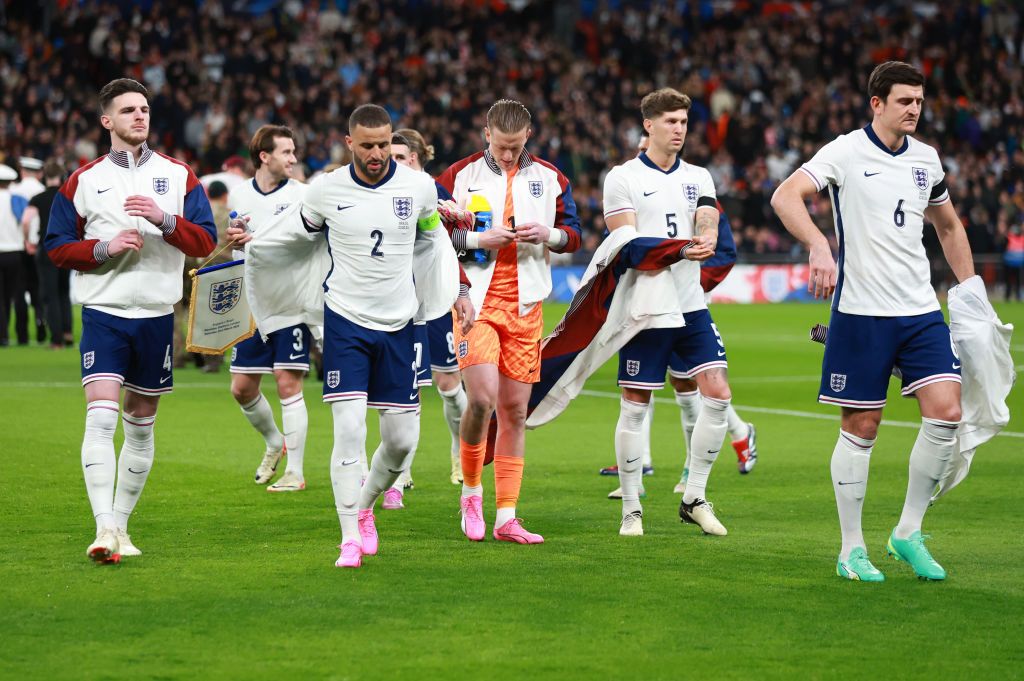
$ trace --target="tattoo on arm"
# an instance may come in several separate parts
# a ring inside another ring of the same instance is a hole
[[[708,235],[717,238],[717,231],[718,221],[717,210],[713,214],[709,211],[699,210],[696,219],[695,232],[699,235]]]

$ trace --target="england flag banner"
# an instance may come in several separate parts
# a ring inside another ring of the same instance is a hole
[[[191,271],[192,286],[186,347],[188,351],[206,354],[219,354],[253,335],[256,328],[245,293],[244,260],[237,260]]]

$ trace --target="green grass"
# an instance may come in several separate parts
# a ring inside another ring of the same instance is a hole
[[[932,509],[925,521],[934,554],[950,573],[946,583],[919,583],[907,567],[884,558],[883,545],[901,510],[914,428],[884,424],[875,451],[864,520],[870,553],[889,580],[880,586],[846,582],[833,574],[838,534],[828,466],[839,422],[777,413],[784,409],[834,417],[836,410],[814,403],[822,348],[805,340],[808,327],[827,316],[823,306],[719,306],[713,311],[728,346],[735,405],[759,430],[760,463],[750,476],[738,476],[730,447],[725,448],[711,479],[710,494],[730,536],[712,539],[677,521],[678,496],[670,494],[682,464],[678,412],[666,390],[656,408],[653,439],[656,473],[646,483],[644,538],[618,537],[619,504],[604,498],[617,481],[595,474],[614,461],[612,439],[618,410],[612,365],[604,368],[560,420],[528,435],[526,477],[519,511],[548,541],[535,547],[466,542],[458,529],[457,490],[447,482],[448,438],[436,392],[426,389],[420,450],[405,511],[377,513],[382,551],[356,571],[334,569],[338,529],[329,479],[330,415],[313,380],[307,386],[310,421],[304,494],[270,495],[250,481],[263,447],[228,394],[228,376],[178,370],[175,393],[163,400],[157,423],[157,461],[130,530],[145,555],[113,567],[95,567],[83,556],[94,529],[82,478],[79,452],[84,411],[77,352],[15,347],[0,350],[0,407],[8,424],[2,439],[6,465],[0,486],[5,549],[0,556],[0,678],[43,678],[580,679],[923,678],[1012,678],[1024,675],[1021,500],[1020,437],[1000,436],[980,450],[968,481]],[[916,404],[891,392],[887,419],[917,422]],[[1024,431],[1020,388],[1011,397],[1011,432]],[[1024,324],[1024,305],[999,307],[1004,321]],[[493,479],[485,473],[485,516],[493,521]],[[1024,364],[1024,343],[1018,335],[1014,361]],[[376,419],[371,418],[368,448],[377,444]],[[563,311],[551,305],[549,323]]]

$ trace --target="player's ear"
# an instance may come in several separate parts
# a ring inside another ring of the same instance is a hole
[[[485,126],[483,130],[485,140],[489,145],[491,141],[491,136],[489,128]]]
[[[112,119],[105,113],[101,113],[100,120],[101,124],[105,129],[110,130],[113,128]]]
[[[353,141],[353,137],[352,139],[351,135],[347,135],[346,134],[345,139],[346,144],[350,150],[354,150]]]

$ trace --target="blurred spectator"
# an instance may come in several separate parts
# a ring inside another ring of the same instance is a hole
[[[1024,272],[1024,234],[1019,222],[1012,225],[1007,234],[1003,259],[1005,270],[1006,300],[1021,300],[1022,276]]]
[[[42,173],[45,183],[43,191],[32,197],[22,219],[22,225],[26,235],[26,250],[34,259],[36,271],[38,275],[39,293],[49,334],[51,348],[59,349],[73,344],[70,292],[70,270],[56,268],[45,249],[39,248],[38,244],[45,238],[51,206],[64,178],[65,173],[63,167],[54,161],[49,161],[43,167]],[[30,233],[36,229],[35,240]]]
[[[97,0],[71,3],[46,21],[31,3],[7,3],[6,50],[0,52],[0,147],[13,153],[62,159],[72,168],[105,152],[107,142],[95,120],[94,84],[120,75],[140,78],[152,89],[154,110],[173,113],[154,117],[151,144],[183,154],[200,172],[220,174],[222,164],[245,151],[253,127],[266,122],[291,126],[311,174],[346,159],[343,140],[348,113],[361,102],[376,101],[391,111],[397,127],[411,123],[436,145],[435,172],[483,147],[481,110],[497,98],[515,96],[536,113],[530,151],[555,162],[576,187],[600,188],[607,169],[633,155],[639,123],[635,111],[641,96],[660,86],[678,87],[693,98],[686,156],[693,163],[712,166],[719,198],[739,197],[728,213],[758,236],[741,251],[787,254],[794,246],[767,206],[767,197],[796,164],[838,134],[867,123],[871,117],[862,91],[874,64],[892,58],[909,60],[926,73],[925,104],[918,136],[942,150],[950,192],[969,229],[986,233],[971,242],[995,248],[995,225],[1001,212],[1017,224],[1024,211],[1024,24],[1008,0],[901,3],[850,2],[680,3],[673,0],[597,3],[365,0],[319,3],[288,2],[278,11],[249,14],[246,2],[148,3]],[[588,245],[601,238],[600,205],[581,210]],[[833,232],[827,199],[817,198],[814,214],[825,232]],[[988,212],[984,222],[968,219],[976,205]]]
[[[11,193],[10,186],[17,178],[17,172],[9,166],[0,163],[0,347],[9,345],[10,310],[14,308],[17,341],[20,346],[28,344],[27,309],[24,293],[24,280],[23,261],[25,241],[20,223],[28,202],[21,196]]]

